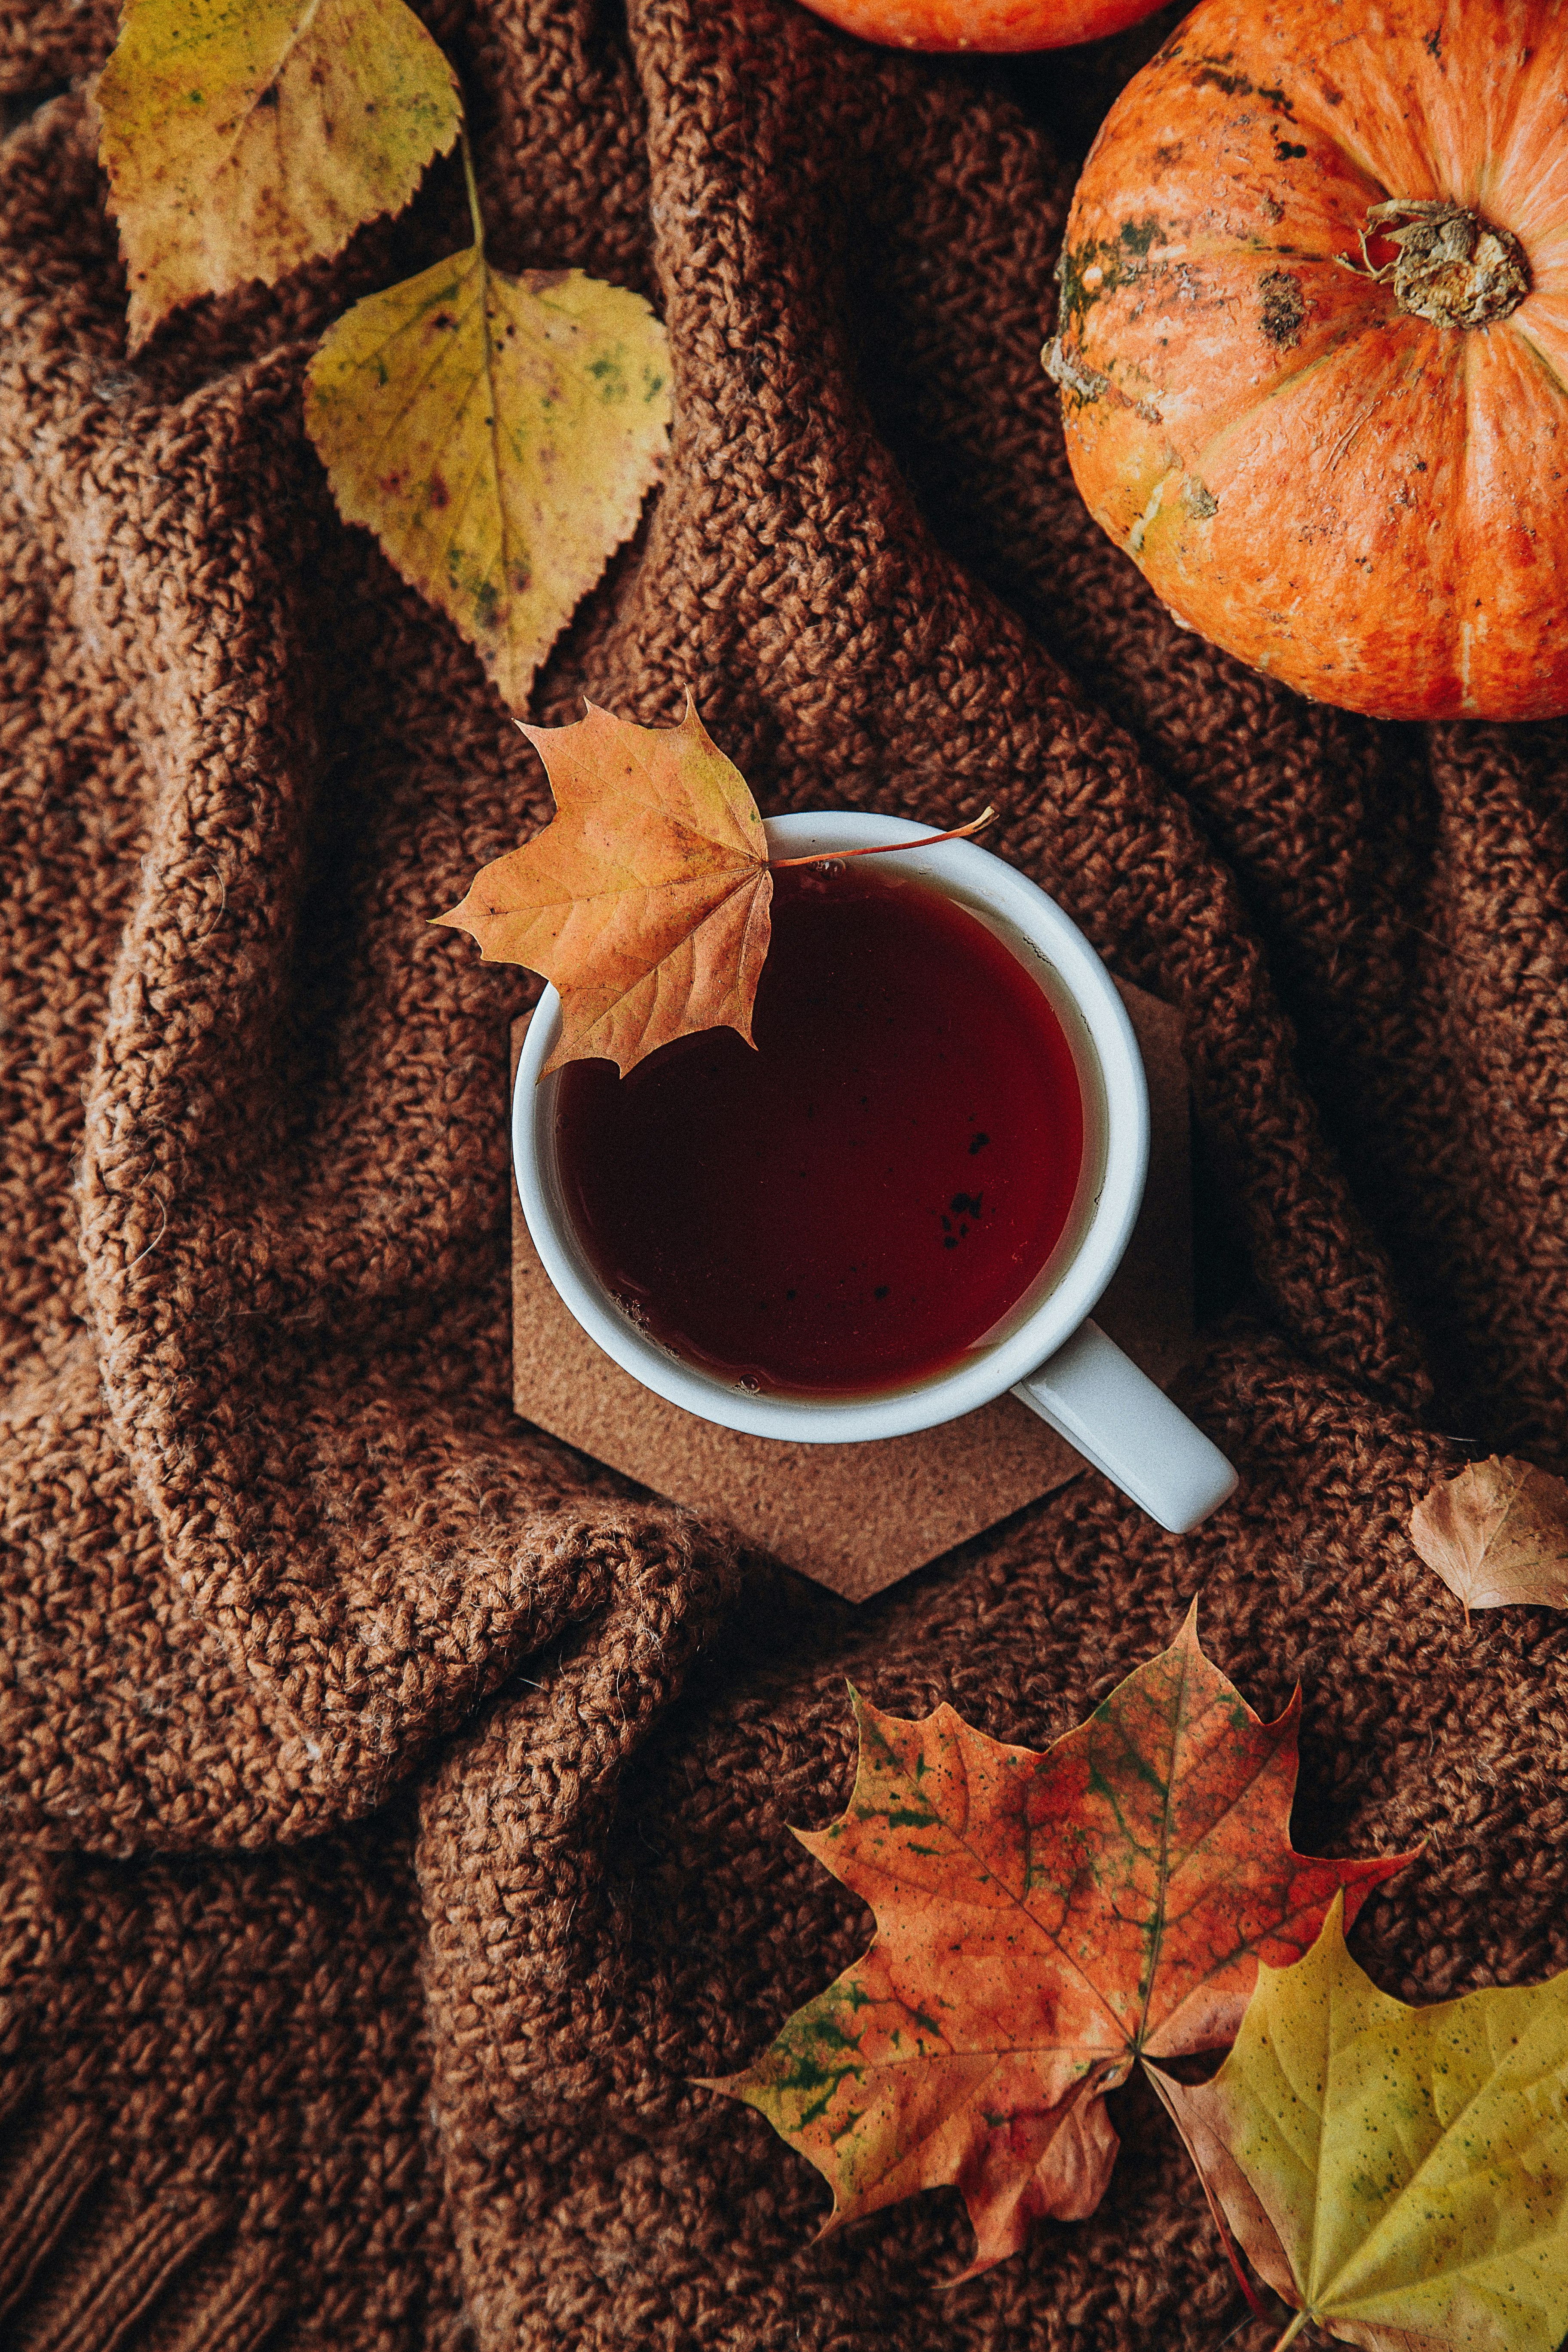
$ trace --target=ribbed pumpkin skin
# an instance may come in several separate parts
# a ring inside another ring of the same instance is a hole
[[[1019,52],[1041,50],[1089,41],[1118,32],[1154,12],[1162,0],[806,0],[807,5],[843,28],[872,42],[928,51]]]
[[[1568,711],[1568,6],[1563,0],[1208,0],[1124,91],[1097,136],[1068,215],[1055,359],[1073,472],[1090,510],[1178,617],[1234,654],[1320,699],[1385,717],[1542,718]],[[1531,289],[1510,315],[1481,327],[1444,327],[1402,310],[1393,288],[1357,268],[1369,208],[1390,198],[1455,201],[1520,240]]]

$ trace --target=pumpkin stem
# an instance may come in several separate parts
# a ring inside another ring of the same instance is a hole
[[[1392,283],[1397,303],[1403,310],[1443,327],[1485,326],[1508,316],[1531,291],[1531,272],[1522,247],[1511,232],[1486,222],[1458,203],[1395,197],[1370,207],[1365,227],[1360,230],[1361,263],[1338,256],[1341,265],[1378,283]],[[1368,247],[1368,232],[1395,244],[1396,258],[1379,267],[1373,263]]]

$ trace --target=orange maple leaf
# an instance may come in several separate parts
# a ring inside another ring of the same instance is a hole
[[[1043,1752],[1006,1746],[969,1727],[946,1705],[918,1723],[888,1717],[854,1696],[861,1753],[848,1810],[824,1832],[794,1834],[875,1910],[877,1935],[868,1953],[791,2019],[755,2065],[709,2086],[749,2102],[823,2172],[835,2194],[829,2229],[928,2187],[960,2188],[978,2242],[966,2278],[1018,2250],[1035,2218],[1082,2219],[1101,2198],[1118,2146],[1103,2101],[1140,2057],[1155,2062],[1230,2044],[1263,1961],[1281,1969],[1309,1948],[1342,1888],[1348,1922],[1373,1889],[1415,1856],[1336,1861],[1300,1856],[1289,1844],[1289,1820],[1298,1767],[1299,1690],[1277,1722],[1264,1726],[1200,1649],[1194,1607],[1173,1645],[1131,1674],[1084,1724]]]
[[[742,775],[711,741],[690,698],[676,729],[643,728],[591,705],[584,720],[560,729],[522,727],[546,765],[558,813],[539,837],[483,867],[459,906],[436,919],[473,935],[487,961],[518,962],[543,974],[561,992],[563,1033],[545,1070],[581,1057],[607,1057],[624,1073],[665,1043],[709,1027],[731,1026],[750,1044],[755,992],[770,941],[773,883],[762,819]]]

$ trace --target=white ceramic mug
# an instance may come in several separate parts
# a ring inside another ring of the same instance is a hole
[[[651,1338],[622,1310],[594,1268],[569,1217],[556,1165],[555,1078],[539,1076],[560,1034],[559,995],[548,987],[529,1028],[513,1095],[513,1154],[521,1202],[537,1253],[559,1295],[580,1325],[616,1362],[656,1393],[704,1419],[749,1433],[795,1442],[843,1443],[892,1437],[953,1420],[1010,1390],[1166,1528],[1180,1533],[1197,1525],[1235,1490],[1237,1475],[1220,1452],[1089,1319],[1131,1237],[1144,1189],[1149,1152],[1148,1088],[1131,1025],[1106,969],[1076,926],[1042,890],[1006,864],[969,841],[896,850],[882,861],[891,871],[919,877],[984,920],[1037,981],[1060,1021],[1073,1051],[1084,1102],[1086,1146],[1078,1198],[1061,1240],[1015,1310],[953,1370],[858,1397],[795,1398],[755,1392],[678,1356]],[[771,818],[764,825],[771,853],[793,856],[921,841],[926,829],[901,820],[845,812]]]

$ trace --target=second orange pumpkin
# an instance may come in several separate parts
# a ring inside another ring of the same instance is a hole
[[[1557,0],[1406,6],[1398,0],[1207,0],[1121,95],[1092,148],[1068,216],[1058,331],[1046,361],[1062,389],[1069,458],[1087,504],[1178,617],[1244,659],[1319,698],[1384,717],[1545,717],[1568,711],[1568,14]]]
[[[806,0],[806,5],[844,29],[872,42],[929,51],[1013,52],[1043,50],[1091,41],[1122,30],[1152,13],[1161,0]]]

